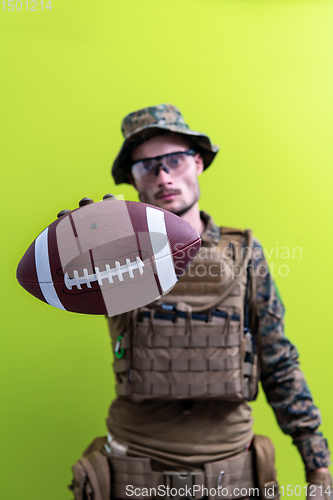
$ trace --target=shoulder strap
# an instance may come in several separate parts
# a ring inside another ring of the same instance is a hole
[[[245,230],[246,240],[246,252],[241,264],[241,268],[242,272],[238,274],[236,278],[230,284],[218,298],[211,302],[207,303],[203,306],[193,307],[192,312],[196,313],[214,309],[227,297],[242,278],[242,276],[245,271],[251,256],[252,250],[253,238],[252,231],[248,229]],[[239,232],[239,230],[236,231]]]
[[[221,235],[228,234],[234,234],[236,233],[245,234],[245,231],[241,229],[228,227],[226,226],[221,226],[220,229],[220,233]]]

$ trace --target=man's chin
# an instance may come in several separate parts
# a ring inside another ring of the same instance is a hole
[[[169,203],[163,202],[165,203],[155,203],[156,206],[165,210],[167,210],[177,215],[178,211],[179,211],[179,207],[175,206],[175,204]]]
[[[159,205],[159,207],[169,211],[174,214],[180,217],[186,213],[191,207],[192,206],[182,205],[180,203],[172,202],[174,203],[170,202],[168,203],[166,202],[162,204],[164,205]]]
[[[188,206],[183,204],[178,201],[180,200],[171,199],[173,200],[167,200],[159,198],[151,200],[145,197],[141,197],[139,196],[141,202],[147,203],[163,209],[167,210],[176,215],[180,216],[180,217],[188,211],[194,205]]]
[[[171,200],[160,198],[156,198],[152,203],[152,204],[160,208],[162,208],[168,210],[173,213],[175,213],[176,212],[174,211],[179,209],[179,200],[178,202],[174,199],[169,199]]]

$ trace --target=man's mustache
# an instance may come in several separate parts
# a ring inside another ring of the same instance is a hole
[[[179,190],[167,190],[163,189],[159,191],[154,195],[155,199],[156,199],[162,196],[172,194],[181,194],[181,191]]]

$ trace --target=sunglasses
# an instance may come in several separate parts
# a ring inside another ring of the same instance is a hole
[[[142,180],[151,181],[155,179],[159,172],[161,167],[166,173],[170,173],[172,175],[177,175],[183,172],[187,168],[188,164],[187,160],[189,156],[193,156],[197,153],[193,150],[188,150],[186,151],[176,152],[154,157],[140,160],[133,163],[131,167],[131,172],[134,178],[138,180]]]

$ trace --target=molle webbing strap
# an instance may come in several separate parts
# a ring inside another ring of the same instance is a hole
[[[250,293],[248,305],[248,309],[251,319],[250,328],[253,333],[258,332],[258,337],[260,337],[260,332],[258,326],[259,317],[257,305],[257,295],[256,280],[254,274],[253,266],[249,266],[248,271],[249,269],[250,287]]]
[[[149,371],[166,372],[170,371],[177,372],[199,371],[202,372],[209,371],[236,370],[241,368],[241,360],[237,357],[232,358],[218,359],[206,359],[202,358],[194,359],[163,359],[165,358],[157,359],[139,358],[133,360],[133,368],[142,371]],[[130,360],[125,359],[121,359],[114,364],[115,373],[120,373],[131,369]]]
[[[230,334],[223,336],[221,334],[221,326],[217,324],[218,325],[212,325],[211,331],[216,330],[216,333],[208,334],[192,334],[181,336],[154,335],[153,333],[147,335],[141,334],[136,334],[134,340],[133,345],[136,347],[155,347],[159,348],[172,347],[231,347],[240,345],[240,339],[238,334]],[[125,336],[120,341],[120,349],[128,349],[131,344],[129,336]]]
[[[199,397],[201,396],[210,397],[233,395],[242,391],[247,391],[246,384],[242,384],[241,380],[237,380],[233,382],[205,383],[188,383],[180,384],[143,382],[135,381],[131,383],[126,382],[119,386],[117,386],[117,396],[126,396],[132,393],[141,395],[152,396],[162,396],[195,397]]]
[[[243,365],[243,375],[247,376],[251,376],[253,373],[254,357],[252,345],[252,337],[250,333],[246,332],[244,336],[245,342],[245,359]]]
[[[239,358],[235,357],[236,358],[214,359],[195,358],[189,359],[139,359],[135,361],[133,367],[136,369],[144,371],[174,371],[176,372],[201,371],[199,372],[208,371],[233,370],[241,368],[241,362]]]
[[[125,335],[127,336],[122,337],[120,341],[119,348],[119,350],[123,349],[127,349],[130,348],[131,344],[131,341],[129,335]]]
[[[167,336],[150,334],[146,335],[140,334],[136,334],[133,345],[136,347],[153,347],[157,348],[172,347],[232,347],[240,345],[240,338],[239,334],[228,334],[224,336],[216,334],[206,335],[195,334],[179,336]]]
[[[183,311],[177,310],[176,306],[170,306],[166,304],[163,304],[161,309],[169,311],[168,313],[164,312],[155,312],[153,318],[156,319],[162,319],[172,321],[177,317],[182,318],[188,318],[188,313]],[[201,314],[191,313],[191,319],[207,322],[209,321],[209,314]],[[227,319],[228,313],[223,311],[215,310],[216,311],[211,311],[211,315],[214,316]],[[231,314],[229,319],[236,321],[240,321],[240,316],[235,314]],[[151,317],[150,312],[144,311],[142,315],[144,317]]]
[[[140,500],[151,499],[158,496],[153,494],[152,490],[161,486],[168,487],[169,491],[173,488],[187,485],[192,490],[194,485],[201,486],[195,492],[192,500],[198,500],[203,497],[205,487],[208,491],[208,500],[219,500],[223,497],[216,487],[224,488],[224,495],[229,498],[235,498],[231,495],[237,487],[239,491],[244,489],[246,494],[237,495],[238,499],[251,496],[251,492],[256,485],[253,461],[254,461],[253,452],[247,452],[219,461],[204,464],[204,470],[197,470],[192,472],[184,471],[162,471],[152,470],[150,460],[146,458],[108,456],[112,473],[112,498],[127,499],[128,495],[127,486],[131,485],[133,490],[137,489],[142,493],[131,497]],[[143,489],[147,489],[145,495]],[[178,478],[184,481],[179,482]],[[211,494],[215,492],[215,497]]]
[[[117,373],[128,372],[128,371],[131,367],[131,363],[130,359],[126,359],[126,358],[119,359],[115,358],[113,365],[114,371],[117,375]]]

